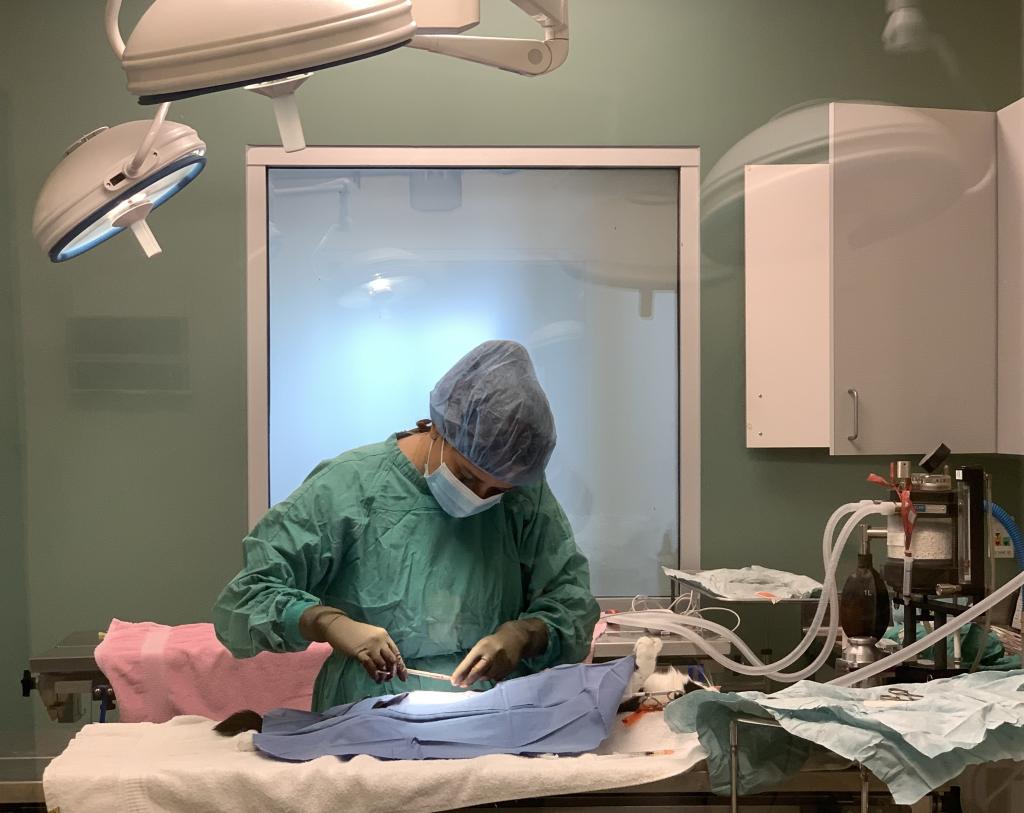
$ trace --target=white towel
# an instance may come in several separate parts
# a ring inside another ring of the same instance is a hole
[[[782,600],[807,600],[820,596],[823,584],[805,576],[754,565],[738,569],[722,569],[687,572],[663,567],[664,574],[689,586],[695,586],[724,600],[744,600],[761,599],[775,603]],[[614,622],[613,616],[609,621]]]
[[[424,813],[517,799],[627,787],[661,780],[687,771],[705,757],[695,735],[675,735],[661,722],[662,714],[645,715],[642,727],[625,730],[618,722],[605,748],[619,741],[630,749],[657,750],[673,747],[671,755],[645,756],[587,754],[579,757],[527,758],[497,754],[468,760],[382,761],[362,755],[346,762],[328,756],[300,765],[275,761],[251,749],[251,732],[227,739],[214,733],[209,719],[191,716],[178,717],[166,723],[88,724],[47,768],[42,779],[47,806],[65,813],[250,813],[257,810],[278,813],[379,813],[381,806],[404,813]]]

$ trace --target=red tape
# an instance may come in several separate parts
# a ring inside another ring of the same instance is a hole
[[[895,478],[887,480],[880,476],[872,473],[868,476],[867,481],[873,484],[889,488],[896,492],[900,500],[900,511],[905,537],[905,550],[909,552],[911,547],[911,542],[917,516],[916,512],[910,498],[910,488],[900,489],[895,482]]]

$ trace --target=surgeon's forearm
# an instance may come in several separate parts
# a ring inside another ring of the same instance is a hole
[[[549,641],[549,634],[548,625],[540,618],[531,617],[505,623],[502,627],[514,627],[516,632],[524,637],[524,643],[522,651],[522,658],[532,658],[543,654],[547,649]]]
[[[305,640],[313,642],[327,642],[326,630],[330,623],[339,616],[344,616],[341,610],[323,605],[314,605],[304,611],[299,620],[299,633]]]

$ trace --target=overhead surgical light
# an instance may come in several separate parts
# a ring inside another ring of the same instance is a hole
[[[153,123],[135,122],[94,131],[75,143],[45,183],[37,202],[33,234],[55,263],[75,257],[125,229],[131,229],[149,257],[161,251],[146,222],[147,215],[191,181],[205,165],[205,146],[193,129],[165,120],[171,101],[241,87],[271,98],[284,150],[297,152],[306,146],[294,93],[314,72],[409,45],[527,75],[547,73],[563,63],[568,53],[567,0],[511,0],[543,26],[544,40],[463,37],[458,34],[479,23],[479,0],[153,0],[125,42],[118,26],[122,0],[107,0],[105,18],[107,39],[127,76],[128,89],[143,105],[159,104]]]
[[[392,281],[388,278],[378,274],[365,285],[369,294],[372,296],[393,292]]]
[[[426,281],[422,275],[424,258],[403,249],[385,248],[337,254],[324,275],[325,281],[336,280],[345,284],[345,289],[336,301],[343,308],[357,310],[389,304],[400,298],[405,299],[421,292],[426,286]],[[347,282],[354,277],[364,279],[354,286]]]
[[[140,104],[158,104],[233,88],[245,87],[272,98],[284,149],[292,152],[306,146],[293,94],[297,87],[314,71],[379,54],[407,44],[416,32],[411,0],[223,0],[153,0],[125,43],[117,21],[123,0],[108,0],[106,10],[107,37],[127,76],[129,91],[139,97]]]
[[[567,0],[510,0],[531,17],[543,28],[544,40],[469,36],[448,34],[419,34],[409,43],[410,47],[446,55],[528,76],[541,75],[553,71],[565,62],[569,49]],[[443,0],[416,0],[426,8]]]
[[[33,236],[54,263],[71,259],[127,229],[133,232],[148,257],[161,251],[146,221],[147,216],[195,178],[205,166],[206,146],[191,127],[165,120],[167,105],[161,105],[154,121],[133,121],[110,128],[100,128],[84,136],[72,145],[45,182],[38,198],[33,221]]]
[[[854,229],[842,238],[860,244],[871,242],[916,223],[924,222],[986,180],[982,177],[965,177],[963,168],[968,165],[963,153],[965,147],[946,126],[923,110],[903,109],[892,123],[864,121],[860,126],[832,135],[830,119],[830,103],[824,101],[787,109],[735,143],[708,172],[702,183],[702,251],[708,262],[702,278],[713,276],[716,264],[724,273],[743,263],[743,241],[736,239],[735,227],[742,227],[746,165],[830,163],[830,154],[839,154],[844,167],[857,169],[845,182],[861,184],[863,199],[872,199],[871,185],[899,176],[905,195],[891,195],[848,220]],[[853,101],[852,104],[876,104],[884,108],[882,103]]]
[[[931,36],[927,20],[920,7],[920,0],[885,0],[889,18],[882,36],[884,48],[890,53],[899,54],[922,52],[928,50],[931,44]]]

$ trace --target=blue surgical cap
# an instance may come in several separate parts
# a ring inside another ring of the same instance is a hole
[[[430,394],[430,416],[434,425],[446,441],[473,464],[491,476],[514,486],[528,485],[541,479],[556,443],[554,420],[547,397],[541,387],[526,349],[515,341],[493,340],[481,344],[458,361],[440,380]]]

